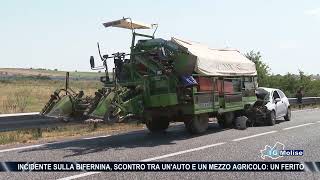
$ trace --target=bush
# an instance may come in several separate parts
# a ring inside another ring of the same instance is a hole
[[[89,131],[95,131],[98,127],[98,123],[94,122],[95,123],[90,123],[89,126]]]
[[[42,136],[42,129],[40,128],[35,128],[37,129],[32,129],[31,134],[32,134],[32,138],[35,139],[41,138]]]

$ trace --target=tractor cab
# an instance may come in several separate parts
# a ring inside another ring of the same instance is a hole
[[[100,47],[98,42],[98,50],[100,58],[102,62],[102,66],[95,66],[95,61],[93,56],[90,57],[90,65],[92,70],[96,70],[105,69],[105,75],[99,79],[107,86],[114,86],[115,83],[118,82],[131,80],[132,81],[136,78],[132,77],[134,75],[126,64],[130,64],[130,60],[133,60],[134,50],[136,42],[137,37],[143,37],[149,39],[154,39],[154,35],[157,29],[157,24],[147,24],[134,21],[130,18],[123,18],[118,20],[103,23],[103,26],[107,28],[112,27],[128,29],[132,31],[131,52],[129,53],[122,52],[118,52],[111,54],[101,55]],[[151,35],[143,34],[135,32],[138,29],[154,29],[153,34]],[[114,67],[112,72],[108,72],[108,59],[113,59]]]

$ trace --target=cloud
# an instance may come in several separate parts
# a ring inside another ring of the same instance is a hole
[[[319,16],[320,18],[320,8],[317,8],[313,9],[306,10],[303,12],[307,15],[314,16]]]

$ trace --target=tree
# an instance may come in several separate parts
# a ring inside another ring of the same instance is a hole
[[[261,55],[259,51],[258,52],[250,51],[250,52],[245,54],[246,57],[253,62],[254,62],[256,67],[258,80],[259,86],[268,86],[269,84],[268,80],[269,74],[270,69],[268,65],[261,60]]]
[[[263,86],[267,87],[280,89],[285,92],[285,94],[289,97],[295,97],[298,89],[302,87],[304,92],[304,96],[320,96],[320,80],[312,79],[312,75],[309,75],[304,72],[300,70],[299,69],[299,74],[295,74],[287,73],[286,75],[274,74],[270,74],[270,69],[268,65],[261,60],[261,56],[260,52],[256,52],[252,51],[244,55],[250,60],[255,63],[256,68],[257,72],[259,86]]]

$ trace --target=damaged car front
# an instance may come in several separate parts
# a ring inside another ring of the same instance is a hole
[[[276,118],[273,112],[275,108],[275,104],[272,100],[272,89],[266,88],[257,88],[255,92],[257,99],[257,101],[250,107],[249,112],[248,111],[251,126],[258,125],[262,124],[273,125],[275,124],[275,120]]]

